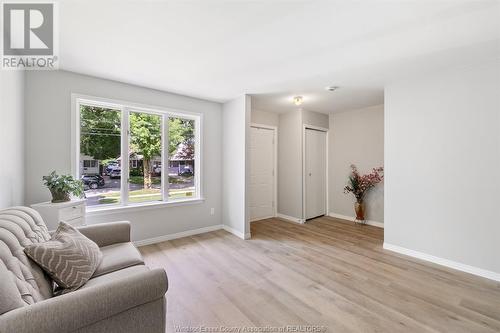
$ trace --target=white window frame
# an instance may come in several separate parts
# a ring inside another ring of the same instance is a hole
[[[113,109],[121,112],[121,170],[122,174],[121,181],[121,199],[119,204],[106,204],[87,207],[87,214],[106,212],[151,207],[172,206],[196,203],[204,201],[202,182],[202,134],[203,114],[194,112],[142,104],[125,101],[78,94],[72,93],[71,98],[72,102],[71,123],[72,138],[71,147],[71,163],[72,173],[78,180],[81,176],[79,168],[80,158],[80,105],[87,105]],[[153,114],[162,116],[162,132],[161,175],[162,200],[140,203],[128,203],[129,187],[129,149],[130,135],[129,118],[130,112],[137,112]],[[193,120],[195,124],[194,134],[195,138],[195,173],[194,178],[195,196],[185,199],[169,199],[168,167],[169,163],[168,148],[168,117],[176,117]]]

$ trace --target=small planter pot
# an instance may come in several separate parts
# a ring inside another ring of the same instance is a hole
[[[354,207],[356,215],[356,221],[359,222],[364,222],[365,218],[365,213],[364,206],[363,202],[356,202],[354,205]]]
[[[52,203],[57,203],[66,202],[71,200],[70,195],[68,192],[58,191],[50,189],[50,190],[52,197]]]

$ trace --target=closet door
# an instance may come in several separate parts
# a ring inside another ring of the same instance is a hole
[[[305,205],[305,218],[309,219],[327,214],[326,213],[326,132],[306,128],[305,131]]]

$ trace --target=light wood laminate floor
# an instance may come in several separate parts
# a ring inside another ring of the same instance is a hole
[[[199,326],[278,327],[285,325],[322,325],[332,332],[500,332],[500,283],[478,277],[401,255],[382,249],[383,229],[369,226],[363,226],[325,216],[301,225],[274,219],[269,219],[251,223],[252,239],[244,241],[222,230],[147,246],[140,248],[149,267],[163,267],[169,276],[167,323],[167,332],[175,332],[175,327]]]

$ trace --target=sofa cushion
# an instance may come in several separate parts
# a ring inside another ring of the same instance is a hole
[[[103,255],[101,263],[98,267],[94,273],[93,277],[96,277],[112,272],[125,268],[136,265],[143,265],[144,262],[140,253],[136,248],[130,241],[125,243],[120,243],[102,247],[100,249]]]
[[[96,277],[92,277],[81,289],[85,289],[94,287],[102,284],[106,284],[112,281],[122,279],[129,276],[149,271],[148,267],[144,265],[136,265],[105,274]]]
[[[87,282],[93,274],[100,263],[102,259],[102,254],[98,246],[91,240],[86,237],[73,227],[65,222],[60,223],[55,233],[50,240],[46,242],[28,245],[24,250],[26,254],[40,265],[53,279],[61,288],[73,290],[77,289]]]
[[[5,268],[0,279],[3,283],[7,278],[13,281],[13,283],[8,283],[1,288],[14,288],[13,292],[18,295],[22,299],[22,303],[15,301],[12,304],[16,306],[33,304],[39,301],[52,297],[52,282],[39,266],[27,257],[23,251],[24,247],[41,242],[47,241],[50,237],[46,227],[39,213],[32,209],[27,207],[13,207],[0,211],[0,260]],[[5,289],[2,293],[8,291]]]

